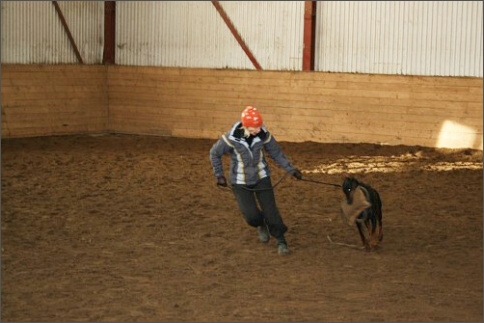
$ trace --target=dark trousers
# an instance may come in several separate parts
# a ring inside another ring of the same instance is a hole
[[[255,227],[261,225],[265,219],[265,221],[269,229],[270,234],[277,239],[278,238],[284,238],[284,234],[287,230],[287,226],[284,224],[276,204],[275,197],[270,177],[265,177],[256,184],[250,186],[237,184],[232,186],[234,194],[240,210],[245,220],[250,226]]]

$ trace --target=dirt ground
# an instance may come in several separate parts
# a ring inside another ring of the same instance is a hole
[[[341,185],[343,172],[350,173],[379,190],[383,203],[384,238],[379,250],[372,252],[363,251],[356,228],[345,224],[340,217],[341,188],[293,179],[273,165],[273,180],[277,202],[289,230],[286,236],[292,253],[279,257],[273,239],[267,245],[258,241],[256,231],[243,222],[230,189],[216,188],[207,153],[214,141],[147,136],[105,135],[101,136],[66,136],[14,139],[2,139],[1,152],[1,321],[116,321],[120,322],[163,321],[287,321],[483,321],[483,185],[482,152],[473,150],[442,150],[419,147],[352,144],[280,143],[286,154],[303,173],[305,179]]]

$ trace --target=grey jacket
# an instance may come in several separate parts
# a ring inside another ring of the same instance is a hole
[[[243,129],[240,129],[242,122],[238,122],[233,125],[231,129],[226,133],[214,144],[210,150],[210,159],[215,177],[224,176],[222,157],[225,154],[230,154],[229,180],[231,184],[255,185],[262,178],[270,176],[270,171],[264,155],[264,151],[274,160],[276,164],[291,174],[295,168],[282,151],[276,140],[265,127],[262,127],[260,133],[254,136],[249,139],[244,137]]]

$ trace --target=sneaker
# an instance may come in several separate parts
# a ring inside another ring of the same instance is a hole
[[[264,222],[263,224],[257,227],[258,235],[260,241],[264,243],[266,243],[268,242],[270,238],[270,234],[267,226]]]
[[[285,255],[290,253],[287,243],[284,236],[277,238],[276,239],[276,244],[278,248],[278,254],[281,255]]]
[[[288,244],[284,242],[282,243],[278,243],[278,254],[281,255],[286,255],[290,253],[289,249],[287,245]]]

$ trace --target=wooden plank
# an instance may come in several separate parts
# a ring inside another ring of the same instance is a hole
[[[108,104],[106,68],[102,66],[52,65],[14,65],[16,66],[2,65],[2,136],[14,137],[47,135],[105,131],[107,118]]]
[[[80,68],[76,66],[2,66],[2,114],[7,117],[2,120],[2,126],[9,127],[11,136],[17,125],[18,133],[63,132],[62,123],[83,131],[84,123],[104,124],[107,130],[160,135],[205,136],[217,137],[239,118],[244,106],[251,103],[261,108],[266,123],[284,138],[327,142],[367,140],[371,142],[396,142],[400,144],[418,142],[435,145],[444,122],[451,121],[467,126],[468,135],[482,135],[482,78],[462,78],[326,73],[305,73],[285,71],[268,71],[165,68],[141,66],[93,66]]]
[[[393,114],[403,114],[411,116],[414,115],[417,119],[429,117],[434,118],[439,116],[444,117],[464,117],[481,119],[483,110],[478,107],[470,108],[466,106],[455,105],[448,109],[439,109],[435,107],[415,107],[409,106],[397,109],[387,107],[382,109],[382,107],[377,105],[349,105],[342,103],[330,103],[320,107],[304,105],[298,106],[297,114],[301,116],[319,117],[326,117],[337,112],[343,113],[364,114],[370,114],[382,115],[387,119]],[[198,102],[195,100],[177,101],[176,98],[168,98],[159,102],[156,100],[149,101],[143,100],[137,100],[133,98],[111,100],[111,111],[126,105],[134,107],[138,112],[143,111],[145,112],[161,110],[171,113],[177,113],[177,110],[185,110],[186,115],[196,115],[198,110],[200,114],[210,114],[213,109],[213,102]],[[289,115],[294,114],[294,106],[290,106],[282,107],[265,105],[262,109],[263,114]],[[243,106],[224,106],[218,111],[223,112],[239,113]]]
[[[476,87],[482,87],[482,78],[460,77],[439,77],[379,75],[360,74],[350,73],[332,73],[316,72],[306,73],[286,71],[263,71],[241,70],[215,69],[203,69],[191,68],[185,69],[179,68],[118,66],[109,66],[109,72],[110,76],[134,74],[132,75],[147,74],[145,75],[181,76],[221,76],[237,78],[256,79],[278,79],[286,77],[296,80],[302,80],[306,79],[311,80],[339,81],[375,84],[379,83],[384,84],[392,83],[399,84],[413,83],[418,85],[431,84],[446,84],[449,86],[457,86],[468,87],[473,85]]]

